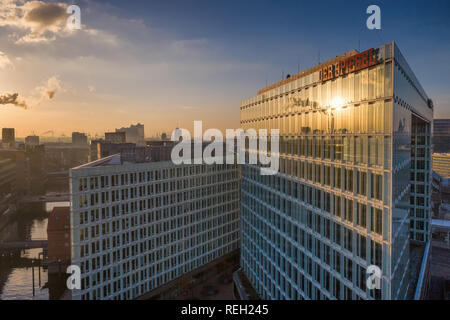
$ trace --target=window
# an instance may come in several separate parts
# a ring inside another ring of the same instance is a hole
[[[383,220],[382,215],[382,210],[377,208],[373,208],[372,206],[371,211],[371,231],[376,233],[380,235],[382,235],[382,224]]]

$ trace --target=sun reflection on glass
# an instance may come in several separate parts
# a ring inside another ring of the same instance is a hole
[[[331,102],[331,108],[338,110],[341,109],[344,105],[344,101],[340,96],[335,96]]]

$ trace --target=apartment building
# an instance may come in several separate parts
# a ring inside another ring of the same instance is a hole
[[[240,175],[236,165],[175,165],[169,161],[122,164],[119,153],[70,170],[71,200],[71,233],[72,263],[81,267],[81,290],[73,290],[73,299],[132,299],[142,297],[167,284],[238,249],[240,242],[239,185]]]

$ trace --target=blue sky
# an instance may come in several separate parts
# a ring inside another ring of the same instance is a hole
[[[270,81],[279,80],[283,71],[293,73],[297,71],[299,61],[302,69],[317,64],[319,50],[323,60],[360,46],[363,49],[376,46],[393,40],[397,42],[419,79],[430,93],[439,92],[449,87],[450,79],[449,67],[450,63],[450,1],[354,1],[139,1],[135,2],[111,1],[115,6],[120,7],[130,17],[140,17],[152,26],[173,32],[182,38],[201,38],[212,39],[223,45],[223,54],[242,61],[263,63],[268,66],[267,73]],[[380,5],[382,16],[382,30],[367,30],[366,25],[366,8],[372,4]],[[258,82],[265,85],[265,77]]]
[[[430,76],[429,67],[437,71],[442,69],[442,63],[450,66],[450,1],[432,1],[257,1],[139,1],[134,5],[120,1],[112,1],[116,5],[121,6],[131,17],[137,15],[154,26],[171,31],[184,38],[210,38],[222,42],[227,49],[225,53],[246,61],[260,61],[272,66],[271,71],[275,73],[277,69],[285,69],[295,73],[299,59],[305,67],[313,65],[317,59],[316,51],[320,51],[324,59],[358,47],[358,39],[362,48],[368,48],[393,40],[399,44],[421,80],[439,85],[440,81],[432,82],[436,75]],[[369,4],[376,4],[380,6],[382,14],[382,30],[368,31],[365,23],[368,16],[365,11]],[[431,57],[438,57],[438,61],[431,59],[427,65],[420,63]],[[449,77],[444,87],[448,87]]]
[[[318,63],[319,52],[322,61],[359,47],[363,50],[391,41],[396,41],[425,90],[435,102],[435,117],[450,117],[450,1],[444,1],[170,1],[111,1],[77,0],[68,2],[80,5],[83,28],[78,34],[52,31],[52,40],[30,42],[21,37],[30,32],[41,32],[20,23],[0,23],[0,50],[12,63],[0,73],[0,90],[2,83],[5,92],[19,92],[21,96],[36,94],[36,89],[59,81],[58,92],[53,99],[40,99],[38,104],[28,110],[12,107],[0,108],[0,126],[17,126],[22,135],[52,129],[56,132],[85,131],[95,134],[140,121],[146,125],[146,134],[172,130],[176,126],[190,128],[194,120],[204,120],[205,127],[234,128],[239,126],[239,104],[241,100],[255,95],[257,90],[281,79],[282,74],[296,74],[299,63],[301,71]],[[371,3],[381,7],[381,30],[370,31],[366,27],[366,9]],[[69,118],[69,122],[63,128],[56,125]]]

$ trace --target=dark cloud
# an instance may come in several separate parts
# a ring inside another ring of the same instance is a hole
[[[52,99],[54,96],[57,90],[56,89],[54,90],[49,90],[46,92],[49,99]]]
[[[25,100],[20,98],[18,93],[7,93],[3,95],[0,95],[0,105],[12,105],[20,107],[26,109],[40,105],[44,100],[50,100],[54,98],[56,93],[61,89],[61,82],[57,76],[53,76],[48,79],[45,85],[36,87],[32,92],[32,95]]]
[[[12,94],[5,94],[0,96],[0,105],[5,105],[9,104],[13,105],[27,109],[28,107],[25,101],[19,99],[19,97],[18,93],[14,93]]]
[[[66,6],[61,4],[51,3],[43,3],[38,6],[30,10],[25,17],[26,21],[37,24],[41,27],[44,28],[51,26],[60,24],[63,21],[70,15],[66,13]]]

